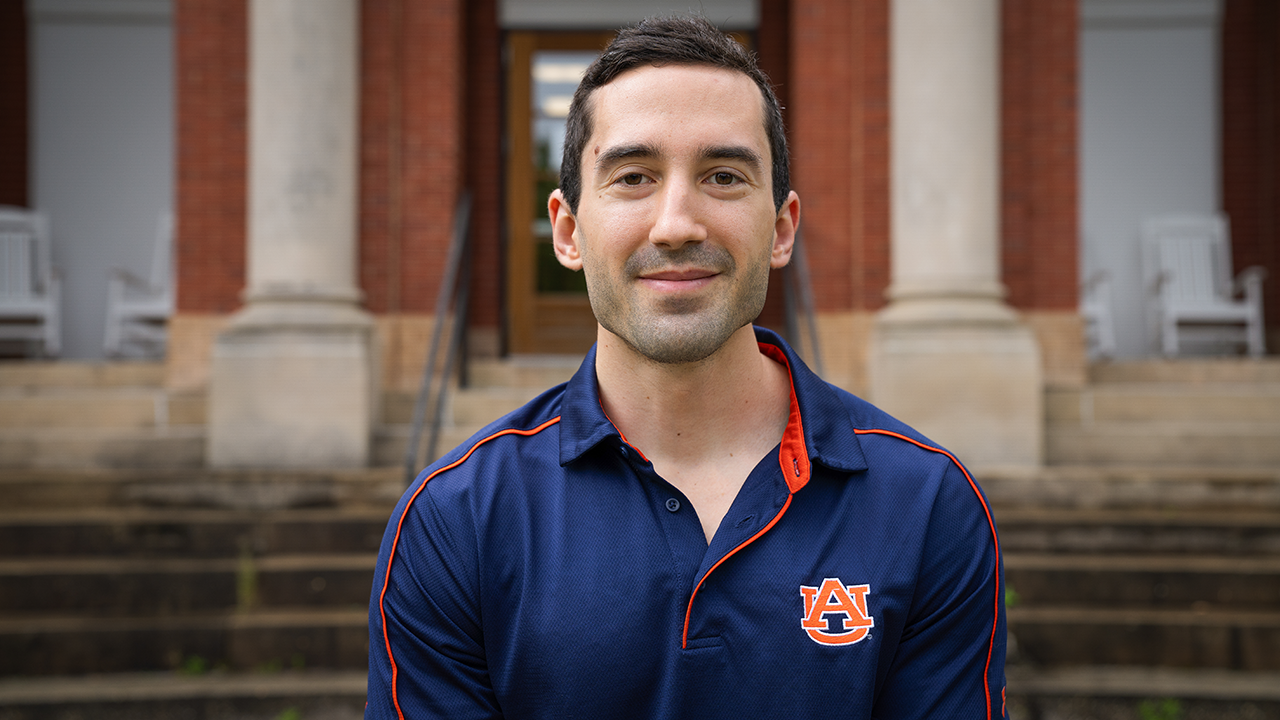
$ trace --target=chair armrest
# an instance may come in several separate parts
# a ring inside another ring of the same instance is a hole
[[[1151,296],[1156,297],[1160,297],[1163,293],[1164,287],[1171,279],[1169,271],[1165,270],[1161,270],[1152,277],[1150,292]]]
[[[111,270],[111,279],[113,283],[118,283],[134,289],[145,291],[151,291],[151,284],[128,270],[116,267]]]
[[[1086,291],[1101,290],[1105,290],[1110,281],[1110,273],[1106,270],[1097,270],[1089,275],[1089,277],[1084,281],[1083,286]]]
[[[1251,303],[1256,298],[1261,301],[1262,282],[1269,276],[1267,270],[1260,266],[1252,266],[1243,270],[1234,280],[1232,286],[1232,294],[1243,294]]]

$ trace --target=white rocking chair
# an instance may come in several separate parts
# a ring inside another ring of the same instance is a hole
[[[1080,313],[1085,323],[1085,332],[1087,355],[1092,360],[1113,358],[1116,352],[1116,340],[1112,308],[1112,297],[1109,273],[1103,270],[1092,274],[1084,285],[1080,305]]]
[[[0,206],[0,340],[34,342],[39,344],[39,353],[54,358],[60,353],[60,285],[51,263],[51,244],[48,219],[42,213],[11,206]]]
[[[123,269],[115,268],[109,281],[106,326],[104,336],[104,351],[108,357],[158,357],[163,355],[167,339],[167,323],[174,310],[172,250],[174,221],[171,213],[165,212],[160,216],[153,250],[152,265],[149,279],[145,280]]]
[[[1142,228],[1149,278],[1151,283],[1152,313],[1157,322],[1161,352],[1171,358],[1183,352],[1188,342],[1198,342],[1221,348],[1235,348],[1243,344],[1250,356],[1259,357],[1265,353],[1262,299],[1262,283],[1267,271],[1260,267],[1249,267],[1233,280],[1227,219],[1220,214],[1207,216],[1173,215],[1146,219]]]

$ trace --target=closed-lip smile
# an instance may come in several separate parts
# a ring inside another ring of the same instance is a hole
[[[712,277],[719,274],[717,271],[697,268],[689,268],[691,269],[671,270],[666,270],[657,272],[643,273],[639,278],[643,280],[679,282],[693,281]]]

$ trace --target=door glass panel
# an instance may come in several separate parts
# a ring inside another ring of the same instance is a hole
[[[540,293],[585,293],[586,287],[583,273],[567,270],[556,260],[551,243],[551,227],[546,212],[546,198],[558,185],[566,119],[572,96],[585,70],[599,53],[592,51],[541,50],[533,53],[530,67],[532,76],[531,113],[534,180],[531,190],[534,194],[534,216],[531,220],[536,262],[536,290]]]

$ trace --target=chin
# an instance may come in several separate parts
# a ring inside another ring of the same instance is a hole
[[[669,365],[700,363],[713,355],[746,323],[709,322],[705,319],[683,318],[684,321],[668,318],[639,323],[620,332],[607,326],[608,330],[620,338],[636,353],[655,363]]]

